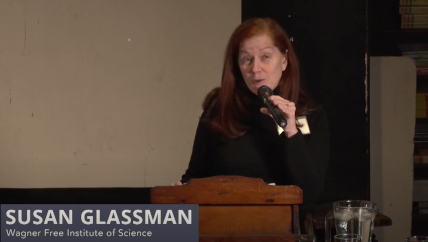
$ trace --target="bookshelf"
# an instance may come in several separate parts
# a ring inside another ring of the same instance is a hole
[[[385,1],[379,0],[368,1],[368,28],[369,32],[368,53],[369,57],[376,56],[403,56],[402,45],[417,44],[424,44],[428,47],[428,28],[402,28],[401,23],[402,20],[399,12],[400,4],[400,0]],[[428,235],[428,214],[419,214],[419,210],[414,207],[412,215],[412,235]],[[415,184],[419,181],[428,181],[428,164],[414,164],[414,178]],[[428,93],[428,75],[417,75],[417,93]],[[420,155],[428,156],[428,137],[426,142],[414,142],[414,156]],[[416,125],[426,125],[428,128],[428,118],[415,118]],[[420,3],[428,5],[428,0],[418,0]],[[420,15],[427,15],[428,20],[428,12]],[[415,207],[418,203],[414,202]],[[428,51],[428,48],[422,50]],[[428,107],[428,98],[427,105]]]

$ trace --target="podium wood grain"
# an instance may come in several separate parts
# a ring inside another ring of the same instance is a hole
[[[155,204],[199,204],[199,229],[200,241],[296,241],[301,236],[298,205],[303,202],[303,192],[298,186],[272,186],[267,184],[261,179],[238,176],[215,176],[207,178],[194,179],[182,186],[161,186],[153,188],[151,192],[151,202]]]
[[[252,204],[267,205],[280,204],[284,205],[299,204],[303,203],[303,191],[298,186],[272,186],[267,184],[261,179],[236,176],[216,176],[191,180],[186,185],[180,186],[164,186],[154,188],[151,192],[151,202],[159,204],[202,204],[206,205],[211,204],[224,204],[247,205]]]

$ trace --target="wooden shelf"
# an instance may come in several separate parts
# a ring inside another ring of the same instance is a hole
[[[418,75],[417,78],[417,92],[424,93],[428,93],[428,75]]]
[[[412,217],[413,220],[423,220],[428,221],[428,214],[413,214]]]
[[[419,124],[428,124],[428,118],[416,118],[416,123]]]
[[[418,147],[428,147],[428,141],[426,142],[414,142],[414,145]]]
[[[417,77],[417,81],[428,81],[428,75],[418,75]]]
[[[428,42],[428,29],[380,29],[369,31],[369,56],[401,56],[401,51],[398,47],[399,44],[412,43],[421,43]]]
[[[414,164],[414,167],[417,168],[428,168],[428,164]]]

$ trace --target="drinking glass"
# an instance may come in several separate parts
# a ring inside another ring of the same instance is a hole
[[[329,212],[326,216],[325,221],[325,242],[331,242],[331,230],[334,225],[335,228],[337,234],[360,234],[362,242],[370,242],[375,218],[378,210],[376,204],[370,201],[356,200],[346,200],[344,201],[340,201],[333,203],[333,211]],[[335,222],[333,226],[332,222],[333,217]]]
[[[361,242],[361,236],[358,234],[338,234],[334,236],[334,242]]]
[[[298,242],[316,242],[316,237],[313,235],[309,235],[307,236],[303,236],[298,239]]]

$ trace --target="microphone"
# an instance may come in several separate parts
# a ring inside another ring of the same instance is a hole
[[[257,92],[258,96],[265,105],[267,108],[271,113],[276,123],[282,128],[284,128],[287,124],[287,122],[283,113],[280,109],[271,103],[268,99],[272,94],[273,93],[271,89],[267,86],[263,85],[264,86],[259,87]]]

